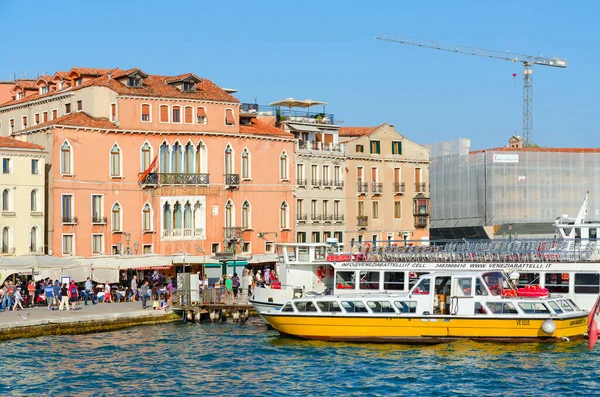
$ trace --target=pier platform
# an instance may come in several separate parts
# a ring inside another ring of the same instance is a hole
[[[90,304],[86,305],[78,304],[75,311],[61,311],[57,310],[49,311],[44,307],[25,308],[25,310],[0,312],[0,341],[26,337],[33,337],[49,335],[82,334],[115,330],[141,324],[156,324],[177,321],[181,318],[169,310],[154,310],[150,307],[143,310],[140,302],[121,302],[119,303],[99,303],[95,305]]]

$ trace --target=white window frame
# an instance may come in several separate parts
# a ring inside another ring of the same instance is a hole
[[[187,105],[183,107],[182,120],[183,123],[185,124],[196,124],[195,121],[195,119],[197,114],[198,113],[194,114],[195,110],[196,109],[192,106]],[[185,119],[185,110],[187,109],[190,108],[192,112],[191,122],[189,123],[186,122]]]
[[[232,127],[236,125],[235,120],[235,112],[233,108],[225,108],[224,111],[224,115],[223,113],[224,118],[223,120],[224,124],[223,125],[227,127]],[[227,124],[226,118],[227,110],[231,110],[234,122],[232,123],[234,124]]]
[[[142,207],[141,213],[142,219],[142,233],[153,233],[154,231],[154,215],[153,206],[148,202],[146,202]],[[149,224],[150,222],[149,229],[145,229],[144,227],[145,219],[145,213],[144,211],[146,206],[148,206],[150,210],[150,217]]]
[[[171,111],[172,112],[178,107],[179,109],[179,121],[174,121],[174,120],[172,116],[174,115],[171,113],[170,115],[171,118],[170,118],[173,124],[182,124],[183,122],[183,118],[184,116],[182,111],[183,107],[180,105],[172,105],[171,107]]]
[[[167,104],[160,104],[159,107],[159,123],[166,124],[170,123],[171,119],[171,106]],[[161,118],[162,110],[161,112],[162,107],[167,107],[167,121],[162,121]]]
[[[61,251],[63,256],[75,256],[76,250],[76,241],[75,234],[73,233],[64,233],[62,234],[61,235]],[[65,236],[71,236],[72,240],[71,248],[71,252],[66,254],[65,249],[65,243],[64,245],[65,239],[64,241]]]
[[[251,164],[251,153],[247,147],[245,147],[242,151],[241,155],[240,168],[240,175],[241,179],[247,181],[251,181],[252,179]],[[243,175],[244,165],[244,155],[245,151],[247,154],[248,163],[247,166],[247,175],[245,176]]]
[[[33,121],[34,125],[37,125],[42,123],[41,113],[37,112],[38,113],[34,113]],[[36,121],[36,116],[38,116],[39,122]]]
[[[66,223],[62,221],[64,219],[65,215],[63,212],[63,197],[66,196],[70,196],[71,198],[71,214],[66,214],[70,217],[68,218],[74,218],[76,213],[75,208],[75,197],[74,193],[62,193],[60,203],[61,209],[60,213],[61,213],[61,223]]]
[[[2,210],[2,212],[12,212],[14,207],[14,193],[12,188],[6,187],[0,191],[0,210]],[[6,209],[4,209],[4,192],[6,191],[8,192],[7,197],[7,201]]]
[[[290,212],[290,207],[286,200],[284,200],[280,205],[278,209],[279,213],[280,216],[278,217],[280,222],[280,227],[281,231],[285,231],[290,230],[290,222],[289,218]],[[285,213],[283,212],[283,208],[282,208],[285,204]],[[285,219],[282,217],[285,216]]]
[[[122,205],[121,205],[119,201],[115,201],[111,207],[110,213],[111,217],[110,218],[110,229],[113,234],[118,233],[122,233],[123,231],[124,213],[124,209]],[[114,228],[113,215],[113,210],[116,204],[117,205],[118,205],[120,210],[119,213],[119,228],[117,229]]]
[[[150,248],[149,253],[154,253],[154,245],[152,244],[142,244],[142,249],[141,253],[144,254],[146,246]]]
[[[92,225],[93,224],[98,222],[94,222],[94,197],[99,195],[100,199],[100,212],[99,216],[101,220],[105,215],[104,214],[104,194],[92,193],[90,196],[90,211],[92,221]]]
[[[148,103],[141,103],[140,106],[140,121],[143,122],[152,122],[152,104]],[[149,107],[149,120],[143,120],[143,107],[144,105],[148,105]]]
[[[240,208],[240,225],[241,227],[246,229],[247,230],[252,230],[252,205],[251,205],[249,200],[245,199]],[[244,206],[247,202],[248,206],[247,215],[247,223],[248,224],[244,225]]]
[[[148,144],[148,145],[150,149],[150,156],[148,166],[149,167],[152,162],[154,158],[154,149],[152,145],[149,141],[145,140],[140,147],[139,151],[140,159],[140,172],[143,172],[148,168],[144,166],[143,155],[144,157],[144,152],[143,150],[145,145]]]
[[[9,157],[3,157],[2,160],[2,174],[11,175],[13,174],[13,159]],[[4,160],[8,160],[8,171],[6,174],[4,171]]]
[[[59,160],[60,172],[61,176],[74,176],[74,152],[73,147],[69,140],[67,139],[62,142],[59,148],[60,154],[60,162]],[[63,170],[63,164],[62,147],[66,143],[69,147],[69,169],[70,173],[64,173]]]
[[[109,153],[109,177],[113,179],[119,179],[123,178],[123,159],[122,152],[123,152],[118,143],[118,142],[115,141],[111,147]],[[118,173],[114,173],[113,166],[113,160],[112,158],[113,154],[112,152],[115,147],[116,146],[118,150],[118,164],[119,170],[118,168]]]
[[[92,233],[91,236],[91,255],[103,255],[105,252],[105,241],[104,234],[102,233]],[[94,238],[96,237],[100,237],[100,251],[98,252],[94,252],[95,245]]]
[[[201,125],[207,125],[208,121],[208,116],[206,107],[202,106],[198,106],[195,108],[196,112],[194,116],[196,121],[196,124]],[[203,123],[199,123],[198,120],[197,111],[199,108],[203,108],[204,110],[205,115],[204,117],[204,121]]]
[[[30,191],[30,212],[39,212],[40,210],[40,199],[41,195],[40,194],[39,189],[35,188]],[[32,196],[33,197],[32,193],[34,193],[35,199],[35,207],[33,208],[31,200]]]
[[[289,168],[290,158],[285,150],[283,150],[280,155],[279,158],[279,177],[281,182],[289,182],[290,180],[290,175]],[[283,162],[286,162],[283,164],[283,168],[282,165]]]

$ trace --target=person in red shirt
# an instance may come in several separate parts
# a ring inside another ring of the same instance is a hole
[[[35,286],[33,279],[29,282],[29,283],[27,287],[29,298],[28,302],[30,307],[32,307],[34,306]]]

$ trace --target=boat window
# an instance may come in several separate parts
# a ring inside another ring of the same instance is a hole
[[[577,305],[572,299],[567,299],[568,303],[576,310],[574,311],[581,311],[581,310]]]
[[[362,271],[359,273],[360,277],[360,289],[364,289],[377,290],[379,289],[379,275],[380,275],[378,271]]]
[[[429,294],[430,292],[430,280],[431,279],[427,278],[426,279],[422,279],[416,286],[413,290],[413,294]]]
[[[540,274],[538,273],[527,273],[519,272],[520,277],[519,278],[518,283],[518,287],[524,287],[528,285],[539,285],[540,283]]]
[[[562,314],[563,312],[563,311],[560,306],[559,306],[557,302],[551,301],[549,302],[548,302],[550,307],[553,309],[556,314]]]
[[[384,290],[404,290],[404,282],[405,272],[384,272]]]
[[[402,313],[415,313],[416,311],[416,301],[395,301],[394,303],[397,309]]]
[[[487,314],[487,311],[485,307],[479,302],[475,302],[474,310],[474,314],[476,315]]]
[[[545,286],[550,293],[569,293],[569,273],[547,273],[545,276]]]
[[[317,312],[317,308],[314,302],[307,302],[306,307],[306,311],[309,312]]]
[[[309,253],[309,248],[307,247],[298,247],[298,255],[299,261],[308,262],[309,262],[310,258]]]
[[[294,312],[293,306],[292,306],[291,302],[288,302],[282,307],[281,312]]]
[[[337,271],[336,274],[336,289],[355,289],[355,271]]]
[[[575,282],[574,293],[591,294],[598,294],[600,291],[600,275],[597,273],[575,273]]]
[[[353,313],[364,312],[368,312],[368,311],[365,305],[362,301],[342,301],[341,304],[344,308],[346,312]]]
[[[426,272],[410,272],[409,275],[409,289],[411,289],[418,281],[422,275],[429,274]]]
[[[505,303],[501,302],[487,302],[486,305],[490,311],[491,313],[498,314],[517,314],[518,312],[512,303],[508,302]]]
[[[307,302],[305,301],[300,301],[298,302],[294,302],[294,306],[296,307],[297,311],[301,312],[305,312],[306,310],[306,306]]]
[[[476,281],[476,295],[488,295],[488,293],[483,284],[483,283],[480,278],[477,278]],[[500,292],[499,292],[495,294],[495,290],[492,290],[492,294],[495,295],[499,295]]]
[[[506,283],[503,273],[499,272],[489,272],[483,274],[482,277],[488,288],[493,295],[500,295],[503,288],[508,288],[508,283]]]
[[[519,307],[527,314],[543,314],[550,313],[549,309],[542,303],[540,302],[521,302],[520,304],[519,302]]]
[[[337,301],[317,301],[317,305],[322,312],[341,312],[341,309]]]
[[[275,249],[277,249],[277,253],[279,260],[280,263],[284,263],[285,261],[283,253],[283,247],[279,246]]]
[[[326,258],[326,247],[315,247],[315,260],[320,261],[325,260]]]
[[[297,261],[296,260],[296,258],[295,247],[286,247],[288,261],[293,262]]]
[[[395,311],[393,307],[390,302],[386,301],[368,301],[367,304],[373,313],[394,313]]]
[[[456,282],[455,295],[458,296],[472,296],[472,278],[470,277],[458,277],[456,278]]]

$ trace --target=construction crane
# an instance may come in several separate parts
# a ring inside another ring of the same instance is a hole
[[[382,34],[375,39],[398,43],[464,54],[523,63],[523,136],[525,148],[532,145],[532,65],[551,66],[561,68],[567,68],[568,64],[567,59],[555,57],[551,58],[518,54],[477,48],[458,45],[451,45],[445,44],[435,41],[388,34]]]

